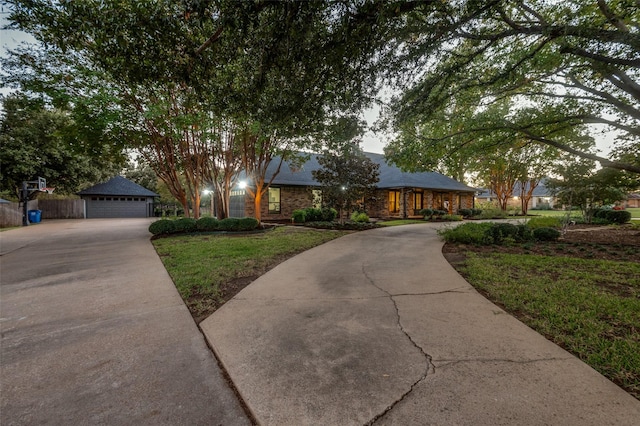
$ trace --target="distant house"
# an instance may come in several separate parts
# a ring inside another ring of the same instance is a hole
[[[383,155],[365,152],[366,156],[380,167],[380,175],[373,201],[364,206],[370,217],[386,218],[393,217],[405,218],[417,215],[419,210],[426,208],[446,210],[451,213],[456,213],[460,208],[473,208],[475,189],[436,172],[407,173],[394,166],[387,164]],[[262,220],[267,221],[291,220],[293,210],[316,206],[320,206],[322,197],[321,187],[313,177],[312,172],[321,168],[318,162],[318,155],[313,154],[307,162],[296,168],[290,166],[287,162],[283,162],[279,174],[275,177],[261,206]],[[254,215],[253,199],[242,189],[235,189],[232,194],[230,215],[237,217]],[[267,171],[267,181],[273,176],[279,162],[277,157],[271,163]]]
[[[141,218],[153,216],[153,202],[155,197],[159,197],[159,194],[151,191],[121,176],[117,176],[107,181],[81,191],[77,193],[86,202],[86,218]]]
[[[529,209],[553,208],[557,200],[545,185],[545,180],[542,180],[533,191],[532,198],[530,202]],[[495,193],[488,189],[484,188],[479,188],[476,193],[475,199],[476,203],[492,202],[497,200]],[[513,195],[507,204],[512,207],[520,208],[521,204],[520,205],[521,183],[516,183],[514,190]],[[528,185],[524,187],[528,190]]]
[[[628,194],[627,199],[625,203],[625,207],[630,208],[640,208],[640,193],[630,193],[632,194]]]

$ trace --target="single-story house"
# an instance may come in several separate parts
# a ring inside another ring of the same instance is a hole
[[[121,176],[116,176],[107,181],[88,188],[77,193],[86,202],[86,218],[141,218],[153,216],[153,206],[154,198],[160,195],[147,189]]]
[[[627,199],[624,204],[626,208],[640,208],[640,193],[632,193],[628,194]]]
[[[368,216],[376,218],[387,218],[394,217],[405,218],[418,215],[418,211],[425,208],[445,210],[452,214],[463,208],[473,208],[475,189],[436,172],[426,172],[412,173],[404,172],[395,166],[387,164],[382,154],[364,152],[369,159],[380,166],[379,182],[372,201],[365,205]],[[320,184],[313,178],[312,171],[320,169],[317,154],[312,154],[307,162],[298,167],[292,167],[285,160],[262,201],[261,210],[262,221],[275,221],[290,220],[294,210],[321,206],[322,194]],[[235,217],[254,216],[254,206],[252,197],[247,194],[245,190],[239,188],[232,191],[230,215]],[[266,178],[267,182],[275,172],[279,163],[279,157],[272,161],[267,170]]]
[[[533,191],[532,198],[530,202],[529,209],[553,208],[557,200],[545,185],[545,180],[542,180]],[[483,188],[479,188],[476,193],[475,199],[476,203],[492,202],[497,200],[495,193],[489,189]],[[508,200],[507,205],[516,208],[520,208],[521,204],[520,203],[521,185],[518,181],[514,187],[513,196]],[[528,182],[524,188],[528,190],[529,186]]]

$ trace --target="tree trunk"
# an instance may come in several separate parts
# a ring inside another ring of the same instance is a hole
[[[254,198],[254,215],[260,224],[261,222],[261,201],[263,193],[263,192],[262,188],[256,188],[256,190]]]
[[[194,214],[193,216],[196,220],[200,218],[200,207],[201,197],[199,191],[195,191],[195,193],[193,199],[193,206]]]

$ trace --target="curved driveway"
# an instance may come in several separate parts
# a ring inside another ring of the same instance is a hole
[[[149,241],[148,220],[140,219],[110,220],[109,219],[44,221],[40,224],[0,233],[0,324],[2,335],[0,354],[0,424],[6,425],[237,425],[249,424],[244,412],[221,374],[217,363]]]
[[[289,259],[251,284],[200,325],[247,405],[262,425],[360,425],[364,424],[429,425],[637,425],[640,418],[640,402],[564,350],[539,335],[478,294],[444,259],[434,225],[423,224],[372,230],[343,237]]]

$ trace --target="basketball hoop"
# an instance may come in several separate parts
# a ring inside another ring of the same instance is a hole
[[[40,189],[41,192],[45,192],[50,195],[54,192],[55,188],[50,188],[44,187]]]

